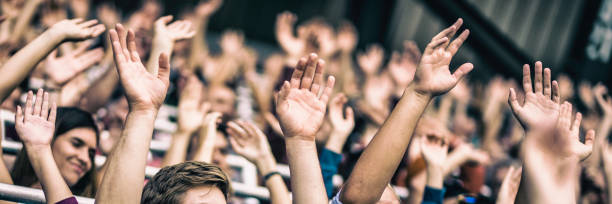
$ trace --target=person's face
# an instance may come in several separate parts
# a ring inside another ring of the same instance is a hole
[[[190,189],[184,193],[183,197],[182,204],[197,204],[216,203],[223,204],[227,203],[225,197],[223,193],[219,188],[212,186],[198,186]]]
[[[211,104],[212,110],[210,111],[215,112],[219,112],[226,115],[230,115],[232,114],[234,110],[235,96],[232,90],[226,87],[212,87],[209,93],[209,99]]]
[[[75,185],[87,172],[92,169],[93,163],[92,159],[96,151],[96,135],[93,129],[82,127],[80,128],[75,128],[61,135],[59,135],[52,145],[52,153],[58,168],[62,176],[68,185],[71,186]]]

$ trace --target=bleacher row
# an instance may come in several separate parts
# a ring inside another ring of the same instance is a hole
[[[256,167],[243,157],[233,154],[229,154],[226,161],[232,169],[239,169],[241,181],[232,181],[232,187],[235,196],[247,198],[255,198],[263,200],[269,200],[269,193],[267,188],[258,185],[258,176]],[[0,183],[0,199],[25,203],[45,203],[43,190],[13,185]],[[157,120],[155,122],[155,131],[172,134],[176,129],[176,124],[169,119],[175,117],[177,112],[175,107],[163,105],[159,112]],[[17,154],[22,148],[22,143],[8,140],[4,140],[6,132],[2,131],[2,146],[3,152],[10,154]],[[156,140],[151,141],[150,148],[150,152],[163,153],[169,148],[169,142]],[[3,131],[5,122],[14,123],[14,112],[4,110],[0,110],[0,119]],[[288,166],[284,164],[277,164],[277,171],[285,178],[290,178],[290,171]],[[146,178],[150,178],[156,174],[160,168],[151,166],[146,166],[145,173]],[[405,187],[392,186],[401,198],[407,198],[408,192]],[[106,157],[101,155],[96,155],[95,160],[96,167],[100,167],[106,161]],[[339,175],[335,175],[333,179],[334,186],[338,186],[342,184],[344,179]],[[94,203],[94,199],[82,197],[77,197],[78,203]],[[108,134],[106,131],[101,134]]]

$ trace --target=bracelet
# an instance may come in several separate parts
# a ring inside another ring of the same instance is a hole
[[[275,175],[282,175],[277,171],[274,171],[270,172],[265,175],[264,175],[263,179],[264,177],[264,182],[266,181],[271,177]]]

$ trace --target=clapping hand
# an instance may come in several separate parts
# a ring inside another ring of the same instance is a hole
[[[324,61],[320,59],[314,53],[307,57],[302,57],[299,61],[292,75],[290,82],[285,81],[282,86],[276,97],[276,109],[284,136],[288,138],[298,138],[310,141],[315,141],[315,136],[321,125],[325,116],[326,106],[332,91],[335,80],[333,76],[328,77],[326,86],[324,86],[323,74],[324,72]],[[319,96],[320,89],[323,89],[323,93]]]
[[[162,52],[159,58],[159,73],[155,75],[151,73],[148,73],[141,61],[138,53],[136,49],[135,36],[134,32],[130,29],[126,34],[122,25],[117,24],[116,29],[110,29],[109,34],[111,39],[116,66],[119,74],[122,85],[125,89],[127,97],[129,103],[130,111],[149,111],[153,110],[156,112],[164,101],[167,89],[169,85],[169,78],[170,66],[168,56]]]

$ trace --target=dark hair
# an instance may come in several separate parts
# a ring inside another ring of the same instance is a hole
[[[141,203],[154,204],[158,204],[173,203],[177,204],[182,202],[183,194],[191,188],[199,186],[211,186],[219,188],[224,195],[226,201],[228,200],[230,191],[231,191],[230,181],[227,175],[223,172],[221,168],[216,165],[195,161],[189,161],[165,167],[160,170],[145,186],[142,194]]]
[[[96,144],[99,140],[99,132],[95,122],[91,114],[85,111],[72,107],[58,107],[57,112],[57,116],[55,124],[55,130],[52,144],[54,143],[58,136],[76,128],[91,128],[96,134]],[[18,155],[11,173],[11,177],[16,185],[26,186],[30,186],[38,181],[27,155],[25,148],[23,148]],[[91,169],[74,185],[69,187],[73,194],[81,196],[94,197],[96,192],[96,170],[93,155],[90,158],[92,165]]]

